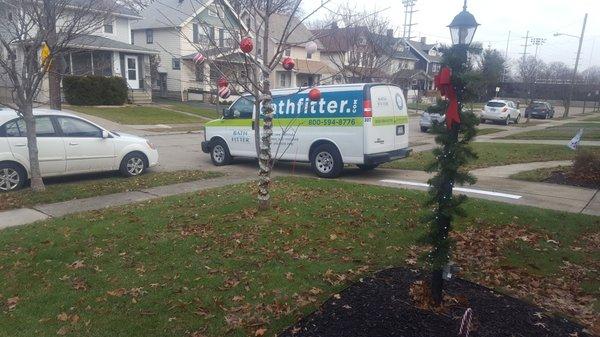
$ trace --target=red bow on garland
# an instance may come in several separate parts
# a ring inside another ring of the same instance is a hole
[[[449,101],[449,105],[446,114],[446,124],[448,129],[451,128],[453,123],[460,124],[460,116],[458,110],[458,102],[457,98],[456,93],[452,85],[451,80],[452,73],[451,69],[447,67],[443,67],[440,71],[438,75],[436,75],[434,79],[436,88],[440,91],[441,95],[446,97]]]

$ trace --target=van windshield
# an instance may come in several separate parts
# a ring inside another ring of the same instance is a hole
[[[502,107],[506,106],[506,103],[500,102],[488,102],[487,105],[489,107]]]

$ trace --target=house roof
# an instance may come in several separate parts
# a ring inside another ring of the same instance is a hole
[[[368,27],[364,26],[355,26],[357,27],[332,28],[316,30],[311,32],[320,39],[324,46],[326,52],[345,52],[350,50],[358,42],[357,38],[362,35],[373,38],[369,39],[377,44],[379,48],[386,50],[388,55],[392,58],[418,60],[417,56],[413,54],[409,48],[397,48],[403,40],[392,36],[377,34],[370,32]]]
[[[70,0],[74,7],[78,6],[88,8],[100,8],[100,7],[108,9],[114,14],[129,17],[138,18],[142,18],[137,12],[130,8],[113,0]]]
[[[145,54],[158,54],[158,52],[153,50],[130,44],[110,39],[103,37],[91,35],[83,35],[75,37],[69,44],[69,47],[96,50],[102,50],[117,51],[138,53]]]
[[[165,28],[174,27],[178,27],[182,25],[197,14],[206,8],[209,4],[213,2],[212,0],[155,0],[148,5],[142,12],[141,15],[143,19],[132,23],[132,29]]]
[[[315,41],[317,44],[319,49],[323,49],[323,45],[304,24],[299,21],[297,17],[292,17],[290,21],[290,16],[281,14],[271,14],[269,22],[269,37],[278,44],[282,41],[286,41],[288,45],[296,45],[303,46],[310,41]],[[289,36],[286,38],[281,39],[285,31]],[[289,20],[290,23],[286,30],[286,26]],[[293,32],[289,33],[292,28]]]
[[[430,44],[422,43],[421,41],[405,40],[406,43],[416,52],[420,55],[428,62],[434,62],[439,63],[442,61],[442,57],[429,55],[428,52],[433,48],[437,46],[437,44]]]
[[[418,69],[402,69],[393,74],[394,79],[425,79],[432,80],[433,78],[427,74],[422,70]]]

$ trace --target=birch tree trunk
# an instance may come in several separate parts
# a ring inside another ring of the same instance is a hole
[[[31,104],[26,104],[22,107],[22,111],[26,127],[26,134],[30,166],[31,186],[32,190],[37,192],[46,190],[42,179],[38,156],[38,150],[36,132],[36,127],[35,118],[34,118]]]
[[[271,152],[272,124],[273,115],[272,100],[268,73],[264,72],[265,79],[263,81],[262,95],[261,97],[263,117],[263,126],[260,149],[259,160],[259,185],[258,192],[259,210],[268,210],[270,207],[270,190],[272,161]]]

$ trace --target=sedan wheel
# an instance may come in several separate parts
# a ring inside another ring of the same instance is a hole
[[[123,175],[127,177],[131,177],[138,176],[144,173],[147,167],[145,157],[140,153],[135,152],[127,155],[123,160],[120,167],[120,170]]]
[[[24,175],[20,169],[16,166],[11,164],[4,164],[0,166],[0,191],[5,192],[12,191],[18,189],[23,185],[24,181]]]

